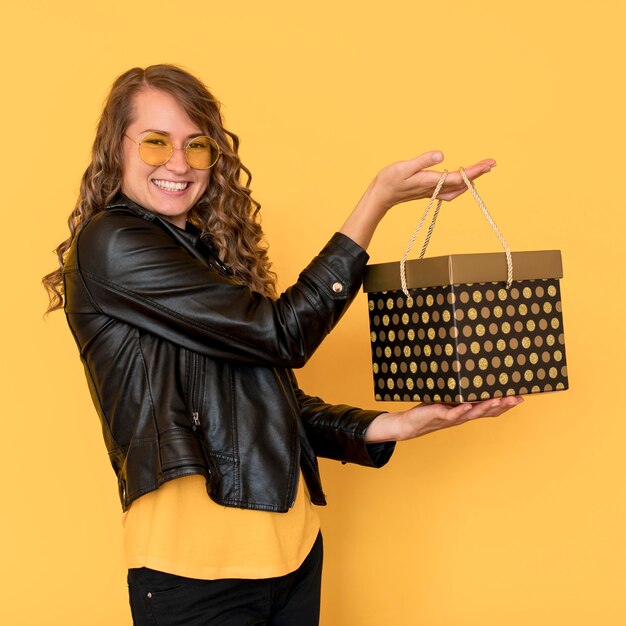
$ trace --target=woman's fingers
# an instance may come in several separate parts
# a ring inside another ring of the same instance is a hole
[[[444,200],[451,200],[457,197],[468,189],[459,171],[457,170],[449,173],[438,197]],[[495,159],[486,159],[468,167],[464,168],[467,178],[472,181],[485,174],[490,172],[496,165]]]
[[[474,404],[471,408],[465,415],[468,420],[483,417],[496,417],[524,401],[520,396],[512,396],[504,398],[492,399]]]
[[[474,419],[485,417],[496,417],[524,401],[520,396],[511,396],[511,397],[491,399],[475,403],[465,403],[452,407],[443,404],[421,405],[422,406],[430,406],[433,413],[438,417],[453,422],[457,420],[465,422]]]
[[[440,151],[430,151],[407,161],[400,161],[384,169],[381,173],[383,178],[400,196],[394,203],[415,199],[426,198],[431,196],[442,175],[441,171],[430,168],[441,163],[443,156]],[[450,200],[458,196],[468,189],[458,170],[450,170],[438,196],[443,200]],[[472,181],[489,172],[497,165],[494,159],[486,159],[464,168],[468,179]]]

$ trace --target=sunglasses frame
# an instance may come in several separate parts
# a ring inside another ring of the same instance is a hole
[[[138,142],[124,132],[124,136],[137,145],[140,158],[146,164],[154,167],[158,167],[167,163],[171,158],[174,153],[174,150],[183,150],[185,154],[185,159],[188,165],[193,169],[205,171],[212,168],[217,162],[222,153],[220,148],[215,140],[207,135],[199,135],[191,138],[184,147],[180,148],[175,147],[169,137],[164,133],[159,133],[155,131],[150,131]],[[171,146],[171,150],[168,157],[162,163],[149,163],[142,157],[141,150],[141,145],[151,134],[157,134],[168,138]],[[200,138],[208,139],[211,144],[217,151],[217,155],[215,159],[208,167],[204,168],[194,167],[189,161],[188,149],[190,144]]]

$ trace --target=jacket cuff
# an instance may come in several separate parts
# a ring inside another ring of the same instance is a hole
[[[377,468],[384,466],[390,459],[395,449],[396,442],[384,442],[382,443],[366,444],[367,453],[372,461],[371,466]]]
[[[336,232],[303,273],[315,278],[318,286],[336,303],[344,303],[353,299],[361,286],[363,274],[369,258],[366,251],[344,234]]]
[[[342,248],[346,252],[356,259],[361,260],[366,264],[369,259],[369,254],[360,246],[350,238],[342,233],[336,232],[331,238],[328,245],[336,245]]]
[[[346,458],[345,461],[359,464],[360,465],[379,468],[385,465],[389,460],[395,449],[395,442],[366,443],[365,438],[366,432],[372,421],[382,413],[379,411],[361,410],[359,427],[355,434],[355,438],[349,452],[354,458]]]

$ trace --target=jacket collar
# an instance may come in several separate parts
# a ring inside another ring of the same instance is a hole
[[[184,229],[180,228],[157,214],[146,209],[123,194],[121,192],[110,205],[106,206],[106,210],[110,209],[123,207],[128,208],[139,215],[143,218],[149,221],[158,221],[168,229],[175,233],[179,236],[183,238],[195,247],[201,237],[201,231],[195,226],[187,221]]]
[[[184,229],[177,227],[169,221],[164,219],[159,215],[146,209],[120,192],[113,202],[107,206],[105,210],[117,208],[127,208],[146,220],[158,222],[163,228],[173,234],[175,238],[180,238],[196,250],[195,254],[200,254],[206,260],[207,254],[211,259],[211,264],[224,275],[231,277],[232,273],[226,265],[221,260],[211,241],[210,237],[206,234],[203,236],[200,230],[194,225],[187,221]]]

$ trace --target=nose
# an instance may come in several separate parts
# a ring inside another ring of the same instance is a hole
[[[178,148],[174,148],[173,152],[169,160],[165,163],[165,167],[174,174],[181,175],[187,172],[190,167],[187,162],[185,153],[184,149]]]

